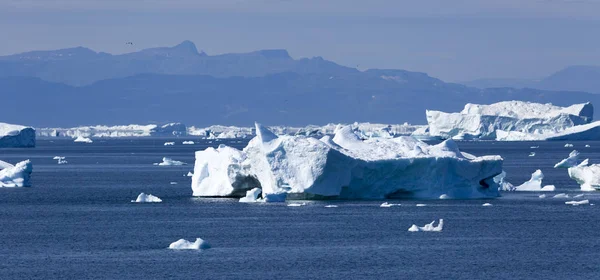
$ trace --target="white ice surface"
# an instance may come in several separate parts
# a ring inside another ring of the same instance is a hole
[[[548,189],[543,189],[542,186],[542,181],[544,177],[542,171],[538,169],[531,176],[530,180],[520,185],[515,187],[515,191],[549,191],[549,187]]]
[[[200,238],[195,238],[197,239],[193,242],[188,241],[184,239],[178,239],[180,240],[174,242],[169,245],[169,249],[178,250],[205,250],[211,248],[211,247],[208,242],[207,242]]]
[[[27,187],[31,186],[30,178],[32,171],[32,165],[29,160],[25,160],[18,163],[14,165],[1,161],[0,162],[0,187]]]
[[[435,221],[430,222],[432,223],[427,224],[422,227],[420,227],[414,224],[407,230],[410,232],[417,232],[421,231],[426,232],[441,232],[443,229],[444,221],[443,219],[439,219],[438,225],[434,226]]]
[[[578,151],[574,150],[569,154],[568,158],[562,160],[558,163],[554,165],[554,168],[568,168],[576,166],[577,164],[579,153]]]
[[[163,201],[159,198],[151,194],[146,194],[142,192],[143,193],[140,193],[136,199],[131,201],[131,202],[140,203],[154,203],[161,202]]]
[[[581,201],[566,201],[565,204],[570,205],[582,205],[589,204],[589,200],[583,200]]]
[[[92,142],[94,141],[89,138],[81,136],[78,136],[74,141],[74,142],[79,143],[94,143]]]
[[[36,141],[36,134],[34,128],[24,126],[4,123],[0,123],[0,148],[4,147],[8,148],[29,147],[35,147]],[[0,103],[0,109],[2,106]]]
[[[154,165],[163,166],[176,166],[185,165],[186,163],[179,161],[174,160],[170,158],[164,157],[163,156],[162,162],[158,163],[154,163]]]

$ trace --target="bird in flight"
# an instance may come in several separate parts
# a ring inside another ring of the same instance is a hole
[[[131,42],[126,42],[126,45],[133,45],[133,43]]]

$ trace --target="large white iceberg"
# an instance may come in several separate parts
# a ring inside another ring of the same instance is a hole
[[[509,132],[517,134],[524,138],[528,135],[558,133],[575,126],[587,124],[593,119],[593,107],[591,103],[578,104],[567,107],[561,107],[550,104],[543,104],[519,101],[505,101],[488,105],[466,104],[464,109],[458,113],[448,113],[437,111],[427,110],[426,115],[429,126],[429,135],[445,138],[476,139],[497,139],[496,132],[502,130],[503,135]],[[520,139],[524,140],[536,140],[534,139]]]
[[[30,176],[32,172],[32,165],[29,160],[25,160],[20,162],[15,165],[2,161],[0,161],[0,187],[27,187],[31,186],[30,180]]]
[[[16,147],[35,147],[36,141],[36,134],[34,129],[30,127],[23,126],[4,123],[0,123],[0,148],[7,147],[13,148]]]
[[[211,248],[211,247],[208,242],[207,242],[200,238],[196,238],[195,242],[191,242],[184,239],[181,239],[172,243],[169,245],[169,249],[178,250],[203,250]]]
[[[494,197],[498,196],[498,186],[492,178],[502,172],[502,160],[501,156],[489,156],[477,157],[459,151],[457,145],[451,140],[435,145],[430,145],[410,137],[400,137],[391,139],[379,138],[361,140],[350,126],[339,128],[333,138],[326,136],[320,139],[302,136],[277,136],[263,126],[256,124],[256,135],[242,151],[224,145],[196,152],[196,160],[192,182],[193,196],[220,196],[243,197],[249,189],[260,188],[263,195],[287,193],[289,199],[312,199],[327,198],[350,199],[379,199],[405,197],[437,198],[444,193],[453,198]]]
[[[580,164],[576,166],[568,168],[568,173],[570,178],[574,180],[579,184],[582,191],[592,191],[600,189],[600,164],[587,165],[588,161],[585,161]]]

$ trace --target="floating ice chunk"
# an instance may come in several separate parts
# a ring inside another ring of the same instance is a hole
[[[534,149],[536,149],[540,147],[538,146],[532,146],[529,148]]]
[[[175,145],[175,142],[166,142],[165,141],[164,146],[171,146]]]
[[[93,141],[89,138],[81,136],[78,136],[74,141],[74,142],[79,143],[93,143]]]
[[[239,202],[247,203],[260,202],[260,201],[259,197],[262,191],[260,188],[255,188],[251,190],[248,190],[245,197],[240,198]]]
[[[579,198],[584,197],[584,194],[580,194],[573,196],[573,198]]]
[[[515,189],[515,187],[510,183],[506,181],[505,182],[506,173],[507,172],[503,171],[501,173],[493,178],[493,181],[497,184],[498,184],[500,192],[501,191],[514,191]]]
[[[285,202],[287,197],[287,193],[271,193],[269,194],[264,194],[263,197],[264,202]]]
[[[193,145],[196,143],[193,141],[183,141],[182,144],[187,145]]]
[[[578,151],[574,150],[569,154],[569,157],[560,161],[560,162],[554,165],[554,168],[568,168],[576,166],[577,164],[579,153]]]
[[[439,199],[449,199],[451,198],[447,195],[445,194],[441,194],[443,195],[440,195]]]
[[[581,201],[566,201],[565,204],[570,205],[582,205],[589,204],[589,200],[583,200]]]
[[[151,194],[146,194],[142,192],[143,193],[140,193],[136,199],[137,200],[133,200],[130,202],[143,203],[152,203],[161,202],[163,201],[159,198]]]
[[[568,143],[563,146],[565,147],[569,147],[567,148],[573,147],[573,144]]]
[[[543,187],[542,187],[541,191],[555,191],[555,189],[556,189],[554,185],[547,185]]]
[[[326,205],[325,208],[336,208],[339,206],[335,205]]]
[[[426,206],[426,204],[416,204],[417,207],[422,207]]]
[[[537,197],[541,198],[546,198],[546,194],[542,194]]]
[[[171,185],[175,185],[179,183],[176,182],[170,182]]]
[[[537,169],[531,176],[531,179],[528,181],[516,187],[515,188],[516,191],[546,191],[546,190],[542,188],[542,180],[544,176],[541,170]]]
[[[172,243],[169,245],[169,249],[178,250],[205,250],[211,248],[210,244],[202,239],[200,238],[196,238],[195,242],[191,242],[184,239],[181,239],[177,241]]]
[[[593,164],[588,166],[588,160],[586,160],[577,166],[571,167],[568,170],[569,177],[574,180],[579,184],[582,191],[593,191],[600,188],[600,164]]]
[[[383,203],[379,206],[382,207],[390,207],[395,206],[399,206],[402,204],[394,204],[386,202]]]
[[[189,173],[185,176],[190,177],[194,176],[193,175],[193,173],[191,172],[187,172]]]
[[[437,226],[434,226],[435,221],[430,222],[432,223],[427,224],[422,227],[420,227],[414,224],[407,230],[410,232],[417,232],[421,231],[428,232],[441,232],[443,228],[443,219],[439,219],[439,222]]]
[[[588,144],[586,144],[585,147],[587,148],[592,147]]]
[[[0,161],[0,187],[27,187],[31,186],[30,178],[32,171],[32,165],[29,160],[25,160],[20,162],[15,165]]]
[[[529,157],[533,157],[537,154],[535,152],[530,152]]]
[[[176,166],[185,165],[186,163],[179,161],[172,160],[171,158],[163,157],[163,161],[160,163],[154,163],[154,165],[165,166]]]
[[[307,204],[305,203],[290,203],[286,205],[289,207],[297,207],[304,206]]]
[[[552,197],[554,198],[569,198],[569,195],[565,193],[559,193],[561,194],[557,194]]]
[[[492,206],[492,204],[490,203],[485,203],[483,204],[482,205],[482,206],[487,207]]]
[[[57,164],[64,164],[68,163],[65,159],[65,157],[60,156],[56,156],[52,159],[57,160]]]

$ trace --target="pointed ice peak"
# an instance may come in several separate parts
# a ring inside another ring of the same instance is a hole
[[[182,52],[195,54],[199,54],[197,49],[194,43],[188,40],[186,40],[171,48],[173,49]]]
[[[277,135],[276,135],[267,128],[260,124],[256,122],[255,121],[256,134],[257,136],[263,143],[272,141],[273,140],[278,138]]]
[[[336,130],[333,140],[335,143],[343,147],[348,148],[353,145],[357,143],[362,143],[362,141],[354,132],[351,126],[347,125],[340,128]]]

